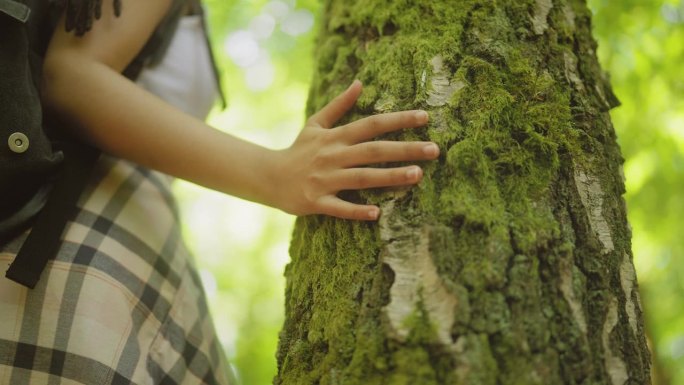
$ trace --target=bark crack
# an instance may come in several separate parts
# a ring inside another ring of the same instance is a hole
[[[574,273],[573,272],[574,265],[570,257],[569,259],[561,258],[560,267],[560,289],[564,297],[570,308],[572,315],[580,330],[586,337],[587,334],[587,324],[582,304],[578,299],[575,293],[573,282]]]
[[[628,254],[624,252],[622,262],[620,268],[620,279],[622,288],[625,295],[625,309],[628,319],[629,324],[635,336],[638,335],[636,309],[636,305],[632,298],[632,294],[634,289],[634,284],[636,281],[636,276],[633,264],[630,259]]]
[[[563,12],[565,19],[566,23],[573,29],[571,30],[575,30],[576,27],[575,22],[576,15],[572,8],[569,4],[565,4],[563,7]]]
[[[390,240],[381,254],[382,262],[388,265],[394,272],[395,278],[390,290],[390,303],[382,309],[389,319],[392,328],[391,335],[401,341],[405,341],[411,331],[411,327],[406,322],[416,311],[421,300],[431,324],[434,328],[438,342],[446,346],[452,346],[451,330],[454,322],[457,304],[457,299],[447,288],[441,278],[430,254],[429,247],[430,230],[426,225],[417,230],[404,222],[400,216],[392,214],[396,201],[392,200],[381,206],[383,214],[379,224],[381,239],[386,242]]]
[[[574,172],[574,180],[582,202],[587,211],[591,229],[598,238],[603,247],[601,253],[606,254],[614,250],[614,246],[610,227],[603,215],[603,198],[604,194],[599,181],[596,177],[586,174],[583,170],[577,169]]]
[[[550,11],[553,7],[552,0],[536,0],[535,12],[532,19],[533,25],[533,31],[538,35],[542,35],[548,28],[548,21],[547,21]]]
[[[563,54],[564,62],[564,74],[569,84],[573,85],[578,92],[584,92],[585,88],[579,74],[578,63],[578,58],[573,52],[569,51],[565,51]]]
[[[624,385],[629,379],[626,366],[620,357],[616,355],[611,347],[610,340],[610,335],[618,322],[618,303],[615,297],[611,296],[607,315],[603,326],[602,335],[602,341],[604,353],[605,366],[610,378],[612,385]]]
[[[465,87],[465,83],[461,81],[457,81],[451,82],[449,79],[449,72],[444,68],[443,59],[441,55],[438,55],[429,60],[432,67],[432,75],[430,79],[430,89],[428,92],[428,97],[427,104],[434,107],[438,107],[447,104],[452,95]],[[425,83],[427,75],[425,70],[422,76],[422,83]]]

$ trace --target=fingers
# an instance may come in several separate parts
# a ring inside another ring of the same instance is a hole
[[[343,148],[336,157],[340,160],[341,166],[345,168],[376,163],[410,161],[429,160],[436,159],[439,155],[439,149],[436,144],[429,142],[404,142],[382,141],[370,141]]]
[[[311,153],[315,154],[309,172],[305,173],[306,185],[310,187],[308,203],[301,212],[320,213],[345,219],[362,220],[377,220],[380,211],[376,206],[354,204],[338,198],[334,195],[341,190],[356,190],[372,188],[411,185],[420,182],[423,176],[422,170],[417,166],[389,168],[362,168],[357,166],[377,163],[431,160],[439,157],[439,149],[435,143],[427,142],[369,141],[381,135],[407,128],[421,127],[428,124],[428,112],[418,110],[388,113],[368,117],[331,130],[321,130],[332,127],[356,102],[362,90],[360,81],[354,81],[350,87],[309,119],[306,132],[308,138],[323,135],[320,140],[299,140],[294,143],[314,143],[316,147]]]
[[[369,140],[383,134],[407,128],[414,128],[424,126],[428,121],[428,116],[427,112],[419,110],[413,110],[409,111],[395,112],[390,113],[375,115],[358,120],[336,129],[336,131],[342,141],[351,144]]]
[[[388,169],[348,169],[339,171],[337,175],[333,176],[328,185],[332,187],[336,185],[335,190],[342,190],[363,189],[376,187],[397,186],[414,184],[419,182],[422,178],[422,170],[416,166],[409,166],[400,168]],[[370,205],[361,205],[350,203],[332,195],[328,195],[319,199],[318,204],[320,213],[333,216],[344,219],[357,220],[377,220],[379,216],[379,210],[376,206]]]
[[[330,128],[340,119],[341,119],[348,110],[353,107],[361,92],[362,88],[361,82],[359,80],[355,80],[350,86],[349,88],[335,98],[318,112],[310,117],[309,121],[324,128]]]
[[[322,214],[329,215],[344,219],[355,220],[362,220],[369,221],[378,219],[380,211],[376,206],[368,205],[360,205],[351,203],[338,198],[334,196],[328,196],[320,200],[320,209]]]
[[[324,181],[325,185],[335,191],[348,190],[358,190],[371,188],[412,185],[418,183],[422,179],[423,173],[420,167],[416,166],[409,166],[405,167],[401,167],[384,169],[380,168],[355,168],[338,170],[330,174],[327,181]]]

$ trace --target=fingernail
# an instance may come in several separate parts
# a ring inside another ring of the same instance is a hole
[[[377,209],[372,209],[368,211],[368,218],[372,220],[376,220],[378,218],[379,214],[379,210]]]
[[[349,89],[353,88],[357,83],[361,84],[361,81],[359,79],[355,79],[348,88]]]
[[[418,167],[412,167],[406,171],[406,175],[409,180],[416,180],[418,177],[420,172],[420,168]]]
[[[425,111],[421,111],[423,110],[416,112],[416,114],[415,115],[418,122],[418,123],[423,124],[427,123],[428,119],[428,113]]]
[[[429,144],[425,146],[424,145],[423,150],[424,154],[429,157],[434,157],[438,156],[439,152],[439,147],[435,144]]]

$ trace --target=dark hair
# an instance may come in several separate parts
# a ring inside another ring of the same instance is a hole
[[[67,32],[75,31],[75,34],[81,36],[91,29],[94,21],[101,17],[101,13],[103,0],[51,0],[60,8],[64,10],[66,18],[66,22],[65,27]],[[121,13],[121,0],[112,0],[115,14],[118,17]]]

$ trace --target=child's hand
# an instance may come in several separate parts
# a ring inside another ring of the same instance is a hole
[[[281,182],[282,190],[278,191],[281,209],[297,215],[324,214],[346,219],[365,220],[376,220],[380,214],[378,206],[353,204],[336,197],[338,191],[417,184],[422,178],[422,170],[417,166],[386,168],[373,168],[361,166],[378,163],[437,159],[440,151],[435,143],[427,142],[369,141],[379,135],[402,129],[424,126],[429,120],[426,111],[407,111],[376,115],[358,120],[343,126],[332,128],[334,124],[353,106],[361,93],[362,87],[360,81],[355,81],[349,88],[308,120],[306,125],[292,146],[282,152],[281,175],[276,176]]]

